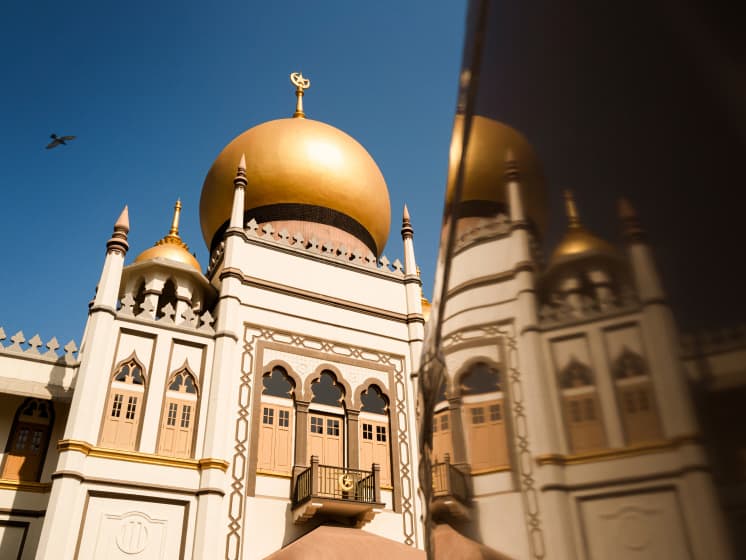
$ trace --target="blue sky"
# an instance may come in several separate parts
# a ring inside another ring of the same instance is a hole
[[[9,336],[22,329],[28,338],[38,331],[42,338],[80,339],[114,220],[125,204],[129,204],[131,224],[129,262],[167,232],[174,199],[181,197],[184,207],[180,233],[204,266],[208,255],[199,229],[198,202],[203,179],[215,156],[235,136],[259,122],[291,115],[295,100],[287,74],[300,69],[313,83],[304,100],[308,116],[336,126],[359,140],[377,161],[388,183],[392,206],[392,230],[385,253],[392,260],[401,256],[400,211],[406,201],[413,219],[417,252],[428,294],[435,262],[463,33],[464,7],[460,2],[415,1],[339,2],[114,2],[110,1],[34,2],[4,2],[0,8],[0,58],[4,85],[0,89],[0,224],[3,250],[0,271],[0,324]],[[50,133],[78,135],[71,145],[45,151]]]

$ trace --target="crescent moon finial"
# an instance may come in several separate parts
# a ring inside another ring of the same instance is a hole
[[[296,118],[305,118],[305,114],[303,108],[302,98],[305,90],[310,88],[311,84],[310,79],[304,77],[301,72],[294,72],[290,74],[290,81],[296,88],[295,94],[297,99],[296,104],[296,109],[293,115]]]

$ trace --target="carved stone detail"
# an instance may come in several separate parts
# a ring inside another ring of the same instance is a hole
[[[248,464],[250,413],[251,373],[255,369],[254,358],[258,342],[265,341],[285,344],[299,348],[319,350],[330,354],[330,363],[334,362],[334,355],[390,366],[394,373],[394,385],[391,389],[393,397],[393,412],[398,427],[399,465],[404,543],[415,546],[414,484],[410,458],[411,448],[407,437],[408,425],[407,403],[409,398],[404,367],[404,358],[369,349],[283,331],[278,331],[246,324],[244,339],[244,353],[239,391],[238,414],[236,423],[231,490],[229,498],[229,520],[226,547],[226,559],[238,558],[241,545],[245,492],[246,471]],[[311,359],[306,363],[298,356],[293,367],[298,366],[297,373],[307,374],[313,365]],[[283,357],[290,357],[290,353],[283,353]]]
[[[10,338],[12,344],[8,346],[3,345],[3,341],[7,339],[4,329],[0,326],[0,354],[20,354],[36,360],[52,363],[58,363],[64,365],[77,365],[78,359],[75,355],[78,349],[76,344],[72,340],[63,347],[64,353],[60,355],[58,352],[60,345],[56,337],[52,337],[45,345],[40,337],[37,333],[27,341],[22,331],[19,331]],[[44,353],[39,350],[42,346],[47,349]]]

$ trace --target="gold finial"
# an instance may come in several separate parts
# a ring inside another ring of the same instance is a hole
[[[566,212],[568,219],[568,226],[571,228],[576,228],[581,227],[580,219],[575,203],[572,191],[570,190],[565,190],[564,193],[566,208]]]
[[[290,80],[292,84],[296,86],[296,109],[293,115],[294,118],[305,118],[305,114],[303,108],[302,98],[306,89],[310,88],[310,79],[304,78],[301,72],[295,72],[290,74]]]
[[[171,225],[168,234],[166,235],[160,240],[155,243],[156,246],[167,244],[177,245],[183,247],[184,249],[188,249],[188,247],[181,238],[179,234],[179,223],[182,206],[180,199],[177,199],[174,208],[174,212]]]
[[[171,227],[168,234],[169,237],[173,236],[174,237],[179,238],[179,230],[178,232],[179,224],[180,214],[182,206],[179,198],[175,204],[173,217]]]

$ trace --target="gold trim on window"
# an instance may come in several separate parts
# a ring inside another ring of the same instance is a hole
[[[0,479],[0,490],[5,490],[20,491],[40,493],[46,493],[50,491],[51,487],[51,483],[46,483],[22,481],[7,479]]]
[[[286,473],[280,473],[272,471],[267,470],[257,469],[256,473],[257,475],[273,477],[278,478],[289,479],[293,478],[292,474]]]

